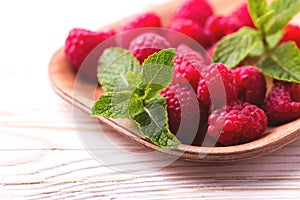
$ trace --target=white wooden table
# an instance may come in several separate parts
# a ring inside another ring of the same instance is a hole
[[[75,26],[96,29],[122,17],[137,12],[145,6],[156,1],[122,1],[112,0],[108,2],[102,1],[61,1],[57,0],[47,1],[30,0],[26,1],[14,0],[0,3],[1,32],[0,37],[0,93],[0,199],[58,199],[208,199],[300,199],[300,141],[295,142],[273,153],[251,160],[225,164],[205,164],[182,161],[177,161],[163,168],[153,171],[137,173],[126,173],[115,169],[129,164],[130,160],[117,166],[111,166],[101,163],[91,155],[78,135],[78,126],[91,134],[104,134],[109,135],[112,141],[117,142],[120,147],[132,152],[147,151],[147,149],[119,135],[106,126],[99,132],[99,125],[87,114],[73,110],[72,106],[61,99],[51,88],[48,77],[48,63],[55,50],[62,45],[68,31]],[[114,150],[98,147],[105,155],[110,154],[113,158]],[[119,8],[115,13],[108,12],[118,4]],[[74,119],[74,112],[81,116]],[[132,3],[137,6],[127,6]]]

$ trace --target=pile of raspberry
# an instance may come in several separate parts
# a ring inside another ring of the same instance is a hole
[[[86,61],[86,57],[100,44],[119,34],[118,41],[113,40],[107,43],[108,46],[120,46],[127,49],[142,63],[150,55],[160,50],[168,48],[176,48],[176,56],[174,60],[174,75],[172,83],[160,93],[166,100],[170,130],[184,143],[195,145],[201,145],[205,137],[212,137],[218,145],[224,146],[241,144],[252,141],[263,136],[268,125],[273,126],[280,125],[291,121],[300,118],[300,84],[286,82],[274,80],[271,90],[267,93],[267,84],[264,76],[255,66],[238,66],[231,70],[221,63],[214,63],[208,64],[206,56],[201,53],[188,43],[182,41],[182,38],[178,36],[178,32],[185,35],[204,48],[212,55],[217,42],[225,36],[235,32],[245,26],[254,27],[248,10],[248,6],[245,2],[228,16],[217,15],[208,1],[204,0],[185,0],[174,11],[170,21],[166,26],[162,25],[160,16],[153,12],[143,13],[134,17],[121,25],[119,32],[112,29],[96,32],[84,29],[76,28],[70,31],[65,44],[65,53],[70,64],[76,72],[87,63],[90,67],[82,71],[82,76],[90,80],[96,80],[97,61],[98,57],[90,62]],[[300,27],[290,24],[285,29],[285,33],[281,42],[295,41],[300,49]],[[173,31],[166,34],[162,34],[151,28],[167,28]],[[191,130],[196,133],[191,133],[190,127],[196,126],[197,130]],[[133,33],[129,32],[133,30],[138,30]]]

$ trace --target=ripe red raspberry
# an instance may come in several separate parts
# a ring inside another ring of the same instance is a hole
[[[132,40],[133,39],[139,35],[143,33],[145,33],[145,31],[149,31],[149,29],[149,28],[160,28],[162,26],[161,23],[161,18],[156,13],[152,12],[145,12],[147,13],[142,13],[135,16],[131,18],[127,21],[121,26],[120,31],[121,33],[119,38],[117,38],[121,41],[118,41],[120,46],[127,48]],[[144,28],[144,29],[142,29],[140,28]]]
[[[219,43],[214,43],[208,50],[208,55],[211,57],[213,57],[216,50],[217,44]]]
[[[203,67],[204,62],[205,62],[203,57],[197,52],[185,45],[181,45],[177,48],[176,53],[176,55],[174,61],[174,80],[172,81],[178,82],[182,81],[181,82],[183,83],[187,81],[191,86],[194,90],[196,92],[199,80],[200,74],[200,72]],[[186,80],[180,81],[183,80],[179,78],[182,77]]]
[[[167,36],[168,40],[172,43],[172,45],[176,46],[187,41],[180,35],[175,33],[178,32],[184,34],[197,42],[205,48],[209,47],[210,45],[210,41],[206,33],[205,33],[203,28],[198,25],[195,21],[188,19],[178,18],[180,19],[175,19],[171,21],[170,21],[168,28],[169,29],[177,32],[168,32]],[[185,41],[181,41],[184,39]]]
[[[89,30],[78,28],[74,28],[69,32],[68,36],[65,41],[65,45],[64,49],[68,60],[76,72],[78,71],[82,64],[85,59],[92,50],[98,45],[102,42],[115,35],[115,30],[110,30],[98,32],[94,32]],[[91,79],[96,79],[96,73],[98,57],[92,59],[89,63],[89,68],[85,67],[82,69],[81,74],[85,77]],[[101,55],[101,52],[98,53]]]
[[[129,47],[129,51],[142,63],[146,58],[154,53],[159,51],[163,49],[170,48],[171,46],[167,40],[163,37],[155,33],[143,33],[132,40]]]
[[[300,88],[300,84],[284,82],[280,81],[274,81],[274,85],[270,93],[269,94],[265,103],[264,108],[268,117],[270,126],[271,125],[279,125],[296,119],[300,117],[300,99],[299,94]]]
[[[240,27],[246,26],[254,28],[255,26],[251,17],[249,10],[248,5],[247,3],[244,3],[236,9],[228,18],[232,21],[234,21],[238,28],[242,28]]]
[[[236,25],[234,20],[231,20],[231,18],[222,16],[213,15],[209,17],[205,25],[205,29],[212,43],[218,42],[221,38],[238,30],[239,27]]]
[[[234,75],[237,82],[238,90],[238,99],[248,102],[257,106],[262,106],[264,102],[266,91],[266,81],[264,75],[256,68],[252,66],[243,66],[233,69],[232,71]]]
[[[121,28],[121,31],[127,31],[139,28],[154,27],[161,27],[161,20],[159,16],[156,13],[152,12],[146,12],[148,13],[143,13],[136,16],[132,18],[128,21],[123,24]]]
[[[193,64],[207,64],[211,62],[210,58],[205,54],[207,53],[203,51],[203,52],[192,49],[192,48],[185,44],[180,44],[176,49],[176,53],[178,56],[182,56],[186,58],[188,60]]]
[[[178,6],[174,13],[173,12],[172,20],[180,18],[189,19],[194,21],[200,25],[202,28],[205,24],[205,23],[209,16],[210,16],[213,14],[213,10],[210,4],[205,0],[187,0],[182,3],[182,4]]]
[[[282,42],[294,41],[297,45],[300,50],[300,26],[290,24],[288,25],[284,28],[284,32],[285,31],[283,38],[282,37]]]
[[[293,84],[291,90],[291,96],[294,101],[299,102],[300,102],[300,84]]]
[[[208,107],[204,106],[198,101],[194,91],[190,88],[177,83],[171,85],[159,93],[166,99],[168,116],[168,120],[170,131],[176,135],[180,141],[187,144],[191,144],[196,136],[197,140],[197,144],[201,143],[200,138],[205,138],[195,134],[203,134],[203,128],[207,123],[208,111]]]
[[[201,74],[197,90],[197,96],[200,101],[205,105],[210,106],[212,103],[214,108],[218,108],[223,106],[225,104],[237,99],[238,94],[238,90],[235,78],[231,70],[230,70],[224,65],[220,63],[214,63],[201,70]]]
[[[243,143],[251,141],[261,136],[265,130],[267,125],[267,117],[263,110],[254,105],[236,100],[227,105],[220,109],[213,111],[210,115],[208,119],[208,123],[209,125],[208,130],[208,134],[214,138],[220,143],[224,145],[234,145]]]

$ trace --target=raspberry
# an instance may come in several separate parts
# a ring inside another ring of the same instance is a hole
[[[159,51],[163,49],[170,48],[171,46],[167,40],[163,37],[155,33],[149,33],[151,32],[147,33],[144,33],[138,36],[132,40],[129,47],[129,51],[142,63],[146,58],[154,53]]]
[[[181,56],[175,56],[174,63],[174,77],[175,81],[180,82],[177,80],[179,77],[183,77],[186,79],[181,82],[187,81],[195,91],[196,91],[199,80],[200,74],[197,68],[198,67],[196,67],[183,57]]]
[[[292,99],[297,102],[300,102],[300,84],[293,84],[292,87],[291,91]]]
[[[197,52],[185,45],[181,45],[177,48],[176,55],[174,61],[174,79],[176,79],[172,81],[178,82],[182,81],[182,83],[187,81],[191,85],[194,90],[195,91],[196,91],[198,84],[200,75],[200,71],[203,67],[203,63],[204,61],[202,56]],[[185,80],[181,81],[182,80],[178,77],[184,77]]]
[[[261,136],[265,130],[267,125],[267,117],[263,110],[252,104],[245,102],[241,102],[240,100],[236,100],[227,105],[220,109],[213,111],[210,115],[208,119],[208,123],[209,125],[208,130],[208,134],[214,138],[220,143],[224,145],[234,145],[243,143],[251,141]]]
[[[232,71],[234,75],[237,82],[238,90],[238,99],[245,101],[258,106],[262,106],[264,102],[266,91],[266,81],[263,74],[256,68],[252,66],[243,66],[233,69]]]
[[[204,29],[199,26],[195,21],[188,19],[179,18],[171,21],[168,27],[168,29],[184,34],[197,42],[205,48],[206,48],[210,46],[210,42],[208,37],[204,31]],[[182,43],[184,38],[180,35],[172,32],[169,32],[167,35],[169,41],[175,46],[176,46]]]
[[[300,99],[299,94],[300,88],[300,84],[284,82],[280,81],[275,81],[272,89],[268,96],[264,106],[264,108],[268,117],[270,126],[271,125],[279,125],[296,119],[300,117]]]
[[[149,27],[159,28],[162,26],[161,23],[161,18],[156,13],[152,12],[148,12],[137,15],[130,19],[122,25],[120,30],[121,34],[119,39],[121,39],[121,41],[119,41],[119,45],[127,49],[129,45],[132,40],[133,39],[139,35],[143,33],[145,33],[145,31],[149,31],[149,29],[139,29],[142,28],[151,28]]]
[[[115,35],[115,31],[114,30],[110,30],[99,32],[94,32],[89,30],[78,28],[73,28],[69,33],[67,39],[66,37],[65,45],[64,49],[68,60],[76,72],[78,71],[82,64],[85,59],[92,50],[98,45],[105,40]],[[85,67],[82,69],[81,74],[86,78],[93,79],[97,80],[96,75],[97,63],[98,57],[90,61],[89,66],[89,68]]]
[[[189,47],[188,45],[184,44],[180,44],[176,49],[176,53],[177,55],[185,57],[188,60],[193,64],[203,64],[208,63],[211,61],[207,59],[209,58],[204,57],[206,56],[204,53],[204,55],[197,51]]]
[[[208,55],[211,57],[213,57],[214,53],[215,53],[216,49],[218,43],[214,43],[208,50]]]
[[[168,118],[169,127],[172,133],[177,134],[178,139],[184,143],[191,144],[196,136],[195,130],[198,134],[203,133],[203,128],[207,122],[208,112],[208,108],[200,103],[197,98],[193,90],[180,84],[176,83],[171,85],[159,93],[166,99],[167,106]],[[200,136],[197,134],[197,145],[201,141],[199,140]],[[196,105],[199,105],[198,109]],[[198,119],[200,121],[194,121]]]
[[[147,13],[140,14],[131,19],[123,24],[121,28],[121,31],[127,31],[139,28],[154,27],[161,27],[161,20],[159,16],[155,13],[151,12],[147,12]]]
[[[229,103],[230,102],[237,99],[238,94],[238,90],[234,76],[231,70],[230,70],[224,65],[220,63],[214,63],[209,66],[204,68],[201,73],[197,90],[197,96],[200,101],[205,105],[210,106],[212,102],[215,108],[222,106],[226,103],[225,100]],[[227,96],[223,100],[222,95]]]
[[[208,18],[207,23],[206,21],[205,29],[209,36],[212,43],[214,43],[218,41],[224,36],[234,32],[238,30],[238,27],[233,20],[230,19],[232,18],[221,16],[212,15],[212,16]]]
[[[250,14],[249,10],[248,5],[247,3],[244,3],[238,7],[228,18],[236,24],[238,28],[240,28],[244,26],[252,27],[253,28],[255,27]]]
[[[189,19],[194,21],[200,25],[202,28],[205,24],[205,23],[209,16],[210,16],[213,14],[213,10],[210,4],[205,0],[187,0],[180,5],[179,5],[173,14],[172,19],[172,20],[180,18]]]
[[[282,42],[294,41],[297,45],[300,50],[300,26],[290,24],[288,25],[284,28],[284,32],[285,31],[283,38],[282,37]]]

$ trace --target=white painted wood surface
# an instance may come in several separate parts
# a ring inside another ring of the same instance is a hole
[[[98,124],[86,114],[80,113],[81,117],[74,122],[74,111],[71,105],[65,102],[53,92],[50,86],[47,72],[48,62],[55,49],[59,47],[64,37],[63,33],[73,26],[74,22],[66,20],[58,21],[59,17],[51,23],[51,13],[45,5],[45,15],[50,16],[49,21],[37,29],[37,21],[26,21],[35,17],[25,17],[20,25],[26,27],[23,23],[28,23],[28,28],[33,28],[32,34],[24,33],[28,38],[15,38],[14,32],[18,29],[13,27],[10,39],[2,40],[0,70],[0,89],[1,93],[0,104],[0,199],[24,199],[28,200],[41,199],[59,200],[64,199],[184,199],[300,199],[300,144],[299,140],[273,153],[252,160],[223,164],[204,164],[181,161],[177,161],[161,169],[141,174],[120,172],[112,169],[117,166],[107,166],[99,162],[86,150],[77,133],[79,126],[91,134],[106,134],[122,148],[135,152],[147,151],[147,149],[115,133],[109,128],[103,128],[101,133]],[[114,150],[99,146],[98,150],[114,155]],[[13,8],[14,0],[9,4],[1,3],[0,8]],[[45,1],[54,8],[60,5],[59,1]],[[67,3],[57,14],[65,17],[63,10],[67,8]],[[38,40],[29,42],[28,39],[36,38]],[[127,165],[130,161],[119,164]],[[30,3],[37,3],[40,1],[30,1]],[[76,16],[75,11],[69,15]],[[34,33],[40,34],[35,38]],[[14,18],[11,22],[18,22]],[[76,8],[80,9],[79,2]],[[20,10],[21,15],[26,13]],[[32,6],[26,6],[29,10]],[[37,14],[43,14],[42,10]],[[107,13],[107,17],[113,15]],[[19,41],[21,46],[17,48]],[[7,23],[6,28],[11,24]],[[44,33],[44,37],[39,35]],[[1,18],[5,17],[0,14]]]

